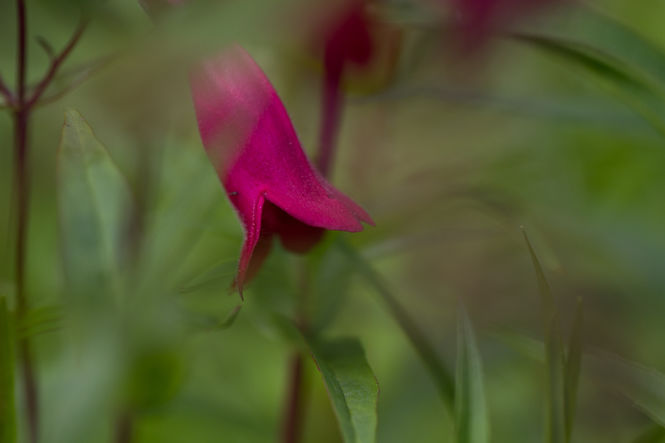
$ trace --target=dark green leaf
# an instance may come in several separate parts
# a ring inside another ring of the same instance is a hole
[[[455,425],[458,443],[484,443],[489,441],[489,427],[488,414],[484,391],[482,362],[471,323],[464,308],[461,305],[458,314],[457,343],[457,361],[455,394]]]
[[[315,361],[323,377],[325,383],[344,438],[345,443],[370,443],[375,441],[375,436],[377,420],[377,411],[378,385],[373,373],[366,360],[364,351],[360,343],[354,339],[340,339],[332,341],[326,341],[314,338],[307,338],[306,340]]]
[[[11,319],[11,315],[8,309],[5,297],[0,296],[0,442],[5,443],[12,443],[16,441],[16,424],[15,397],[15,389],[14,385],[15,381],[14,370],[15,359],[13,353],[13,344],[14,338],[12,333],[13,327]]]
[[[589,73],[593,74],[597,84],[603,88],[637,113],[657,131],[665,136],[665,121],[662,116],[664,108],[665,88],[635,69],[624,61],[596,47],[583,42],[572,40],[566,37],[537,34],[518,34],[513,35],[518,41],[522,41],[551,54],[556,55],[584,69]]]
[[[355,266],[357,270],[382,298],[390,313],[400,326],[419,355],[437,386],[440,395],[449,411],[454,411],[454,379],[451,373],[441,360],[434,348],[429,341],[422,333],[416,323],[400,304],[380,275],[376,272],[368,261],[351,246],[343,241],[339,241],[338,245]]]

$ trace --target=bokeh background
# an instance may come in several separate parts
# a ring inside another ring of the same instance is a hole
[[[29,229],[28,289],[32,316],[26,333],[34,335],[42,404],[43,442],[111,442],[115,418],[127,404],[135,418],[134,442],[266,442],[278,436],[291,346],[269,320],[273,312],[291,312],[299,267],[312,265],[317,314],[329,337],[358,336],[379,384],[378,442],[453,442],[453,422],[421,361],[375,291],[355,273],[347,259],[327,250],[325,241],[310,257],[295,257],[277,248],[248,290],[237,317],[230,327],[219,327],[241,300],[229,292],[243,233],[201,145],[187,83],[187,68],[193,61],[234,41],[243,44],[267,73],[284,102],[305,149],[313,154],[319,125],[322,66],[313,49],[308,17],[318,3],[297,1],[200,2],[172,12],[155,24],[134,1],[75,2],[32,0],[28,2],[30,42],[30,78],[37,81],[49,61],[34,39],[39,35],[61,48],[78,21],[81,9],[88,9],[92,23],[63,72],[87,77],[71,93],[37,110],[31,126],[31,223]],[[592,69],[552,50],[500,33],[478,48],[456,49],[445,11],[412,1],[392,1],[374,11],[398,42],[399,52],[387,55],[376,68],[350,79],[332,182],[368,210],[377,224],[360,233],[339,235],[366,256],[451,369],[455,365],[457,305],[464,303],[474,324],[483,361],[492,442],[543,441],[546,397],[542,351],[543,325],[536,276],[520,227],[526,228],[557,300],[564,335],[569,334],[578,298],[584,302],[583,340],[585,348],[573,442],[630,442],[663,420],[665,355],[663,350],[665,299],[664,137],[608,68]],[[104,299],[92,286],[81,294],[68,291],[58,213],[57,155],[65,109],[80,111],[129,182],[134,198],[133,230],[127,233],[122,289],[114,300]],[[584,4],[570,1],[515,20],[514,28],[603,44],[640,68],[641,54],[631,50],[625,33],[641,37],[645,47],[665,60],[664,3],[657,1],[598,0]],[[11,205],[12,123],[7,112],[0,116],[0,292],[12,301],[13,285]],[[305,442],[336,442],[342,439],[315,363],[308,361]],[[16,28],[13,1],[0,0],[0,72],[13,84]],[[617,26],[598,26],[596,14]]]

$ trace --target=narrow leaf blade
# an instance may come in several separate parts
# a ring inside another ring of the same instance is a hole
[[[482,360],[477,345],[471,322],[464,308],[460,306],[458,313],[457,359],[455,397],[455,424],[458,443],[485,443],[489,441],[489,426],[487,406],[484,392]]]
[[[377,414],[378,385],[373,373],[367,362],[364,351],[360,343],[355,339],[340,339],[332,341],[325,341],[313,338],[307,338],[307,343],[315,361],[323,377],[327,390],[341,429],[345,443],[370,443],[375,441]]]
[[[546,382],[547,386],[546,441],[550,443],[561,443],[565,441],[566,431],[564,408],[564,359],[563,346],[557,311],[552,293],[539,260],[529,240],[526,230],[522,227],[522,232],[529,252],[536,275],[542,304],[543,318],[545,330]]]
[[[402,306],[382,278],[374,269],[368,261],[351,246],[341,240],[338,245],[347,256],[355,265],[356,269],[375,290],[386,305],[390,313],[401,328],[418,354],[437,387],[440,396],[450,412],[454,411],[454,376],[441,359],[431,343],[424,335],[416,323]]]

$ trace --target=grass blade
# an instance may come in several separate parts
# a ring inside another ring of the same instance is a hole
[[[469,317],[461,304],[458,313],[456,382],[455,391],[455,425],[458,443],[485,443],[489,441],[489,421],[483,383],[483,373],[481,356],[477,346],[474,332]]]
[[[559,324],[558,314],[550,287],[546,279],[541,265],[529,240],[526,230],[522,226],[522,232],[531,257],[532,262],[536,275],[542,304],[543,318],[545,326],[545,346],[546,368],[547,398],[546,431],[546,442],[551,443],[563,443],[566,439],[566,423],[564,409],[564,357],[563,346]]]
[[[385,303],[390,313],[402,329],[408,338],[435,382],[439,393],[449,411],[454,412],[454,379],[452,374],[442,361],[428,339],[424,336],[415,322],[399,303],[382,278],[366,260],[351,246],[341,240],[338,245],[347,256],[356,265],[356,269],[375,290]]]

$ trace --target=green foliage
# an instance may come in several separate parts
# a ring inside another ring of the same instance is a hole
[[[464,308],[461,304],[458,313],[457,340],[457,358],[455,394],[455,426],[458,443],[486,443],[490,441],[490,430],[488,418],[487,404],[484,390],[482,361],[471,322]]]
[[[118,296],[121,260],[129,252],[122,249],[123,235],[127,235],[131,204],[131,195],[128,185],[104,147],[96,138],[92,130],[79,113],[70,109],[66,113],[58,155],[58,191],[59,215],[65,272],[70,286],[70,294],[81,305],[102,303],[107,305]]]
[[[347,243],[340,242],[339,247],[353,263],[357,270],[372,287],[385,303],[390,313],[408,338],[425,365],[437,386],[440,396],[450,412],[454,411],[454,379],[449,370],[445,365],[430,342],[422,333],[417,325],[400,304],[380,275],[372,268],[371,264]]]
[[[379,390],[376,379],[366,360],[365,353],[360,343],[354,339],[339,339],[331,341],[315,338],[307,338],[306,340],[313,357],[322,375],[344,439],[345,443],[370,443],[375,441],[375,437],[377,422],[377,399]]]
[[[567,352],[564,351],[561,329],[559,323],[559,314],[550,287],[540,263],[524,228],[521,229],[529,252],[536,275],[542,304],[543,320],[545,325],[544,336],[547,390],[546,437],[546,441],[550,443],[557,443],[570,442],[572,438],[573,428],[577,398],[577,389],[582,357],[582,323],[583,317],[581,300],[579,303]]]
[[[15,379],[14,370],[15,362],[13,348],[14,350],[14,340],[12,315],[8,308],[6,298],[0,295],[0,442],[5,443],[12,443],[16,441],[16,421],[15,398],[14,394],[15,390]]]

